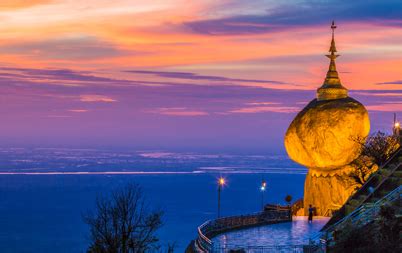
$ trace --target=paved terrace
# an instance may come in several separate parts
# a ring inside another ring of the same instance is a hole
[[[266,205],[265,211],[258,213],[246,215],[220,218],[221,219],[207,221],[198,228],[198,238],[190,244],[193,250],[188,252],[204,252],[209,253],[232,252],[231,250],[243,249],[240,252],[315,252],[317,246],[306,246],[309,242],[309,238],[319,231],[329,219],[327,218],[316,218],[312,224],[309,224],[305,217],[301,217],[295,218],[292,222],[291,211],[288,206],[284,207],[275,205]]]
[[[251,245],[255,247],[271,245],[306,245],[309,241],[309,237],[318,232],[325,224],[329,218],[323,217],[316,217],[312,224],[308,224],[307,217],[294,217],[292,222],[287,222],[262,226],[253,227],[224,233],[216,236],[212,240],[216,247],[232,249],[235,248],[243,248],[242,246]]]

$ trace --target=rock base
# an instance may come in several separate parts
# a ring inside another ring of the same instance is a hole
[[[344,168],[338,169],[332,173],[320,173],[311,169],[309,171],[306,177],[304,189],[304,215],[308,215],[308,211],[310,203],[315,209],[315,215],[322,216],[332,216],[332,213],[340,208],[355,191],[358,186],[354,180],[349,176],[350,166],[345,166]]]

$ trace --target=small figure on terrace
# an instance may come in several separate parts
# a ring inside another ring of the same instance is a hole
[[[311,204],[309,205],[308,214],[308,222],[311,223],[312,223],[313,219],[314,208],[313,208]]]

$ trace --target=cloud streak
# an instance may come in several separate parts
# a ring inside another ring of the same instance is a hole
[[[174,72],[156,71],[134,70],[127,70],[129,71],[124,71],[126,72],[138,74],[158,76],[158,77],[167,78],[181,79],[190,80],[198,80],[226,82],[238,82],[259,83],[282,84],[286,84],[285,82],[270,80],[245,79],[233,78],[224,77],[220,76],[200,75],[198,74],[187,72]]]
[[[53,2],[54,0],[10,0],[2,0],[0,3],[0,10],[7,10],[20,9],[32,7],[34,6],[47,4]]]
[[[100,102],[109,103],[116,102],[118,101],[114,99],[106,96],[104,95],[89,94],[85,95],[81,95],[80,97],[80,101],[83,102]]]
[[[90,110],[82,109],[72,109],[68,110],[69,112],[80,113],[85,113],[89,111]]]
[[[294,113],[299,111],[300,109],[299,107],[291,106],[256,106],[252,107],[245,107],[229,111],[229,113],[243,113],[247,114],[262,113],[272,112],[277,113]]]
[[[0,47],[0,53],[7,54],[22,55],[20,56],[39,58],[43,60],[45,59],[62,60],[91,60],[131,55],[135,54],[135,52],[131,52],[127,50],[122,50],[112,43],[101,40],[99,38],[88,36],[69,36],[71,37],[53,39],[15,43],[8,45],[4,45]]]
[[[386,112],[402,112],[402,102],[389,102],[391,103],[375,104],[371,105],[367,105],[366,107],[369,111]]]
[[[376,83],[379,85],[400,85],[402,84],[402,80],[394,80],[396,81],[382,82]]]
[[[204,111],[195,110],[191,110],[186,108],[180,107],[176,108],[159,108],[154,110],[148,111],[147,112],[170,116],[189,117],[206,116],[210,114]]]

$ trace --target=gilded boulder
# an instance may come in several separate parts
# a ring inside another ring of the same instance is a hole
[[[356,143],[356,138],[363,138],[368,135],[370,128],[370,123],[368,113],[364,106],[353,98],[347,97],[339,99],[318,101],[317,99],[312,100],[295,118],[290,125],[285,136],[285,147],[291,159],[304,166],[315,169],[329,171],[347,165],[358,157],[360,153],[360,144]]]

